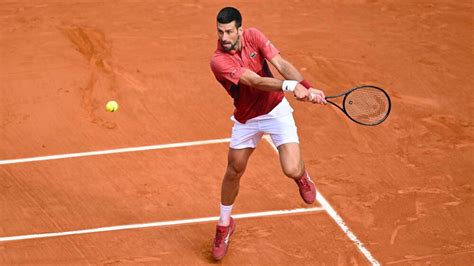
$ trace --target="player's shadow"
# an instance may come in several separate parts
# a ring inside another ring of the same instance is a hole
[[[216,261],[213,257],[211,252],[212,244],[212,240],[208,241],[207,241],[201,245],[200,256],[201,257],[205,259],[207,263],[212,264],[221,264],[221,261]]]

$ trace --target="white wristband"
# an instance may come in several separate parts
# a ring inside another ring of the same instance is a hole
[[[298,83],[298,81],[292,80],[284,80],[282,86],[282,90],[285,92],[293,92]]]

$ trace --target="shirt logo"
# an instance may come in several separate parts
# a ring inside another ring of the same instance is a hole
[[[255,58],[256,56],[256,52],[252,52],[250,55],[251,58]]]
[[[233,77],[236,75],[237,69],[234,68],[230,74],[232,78]]]
[[[272,43],[271,44],[270,40],[268,40],[265,45],[265,46],[269,46],[274,47]]]

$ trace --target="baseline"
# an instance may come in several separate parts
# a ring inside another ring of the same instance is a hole
[[[226,138],[222,139],[215,139],[199,141],[186,142],[166,144],[155,145],[123,148],[107,150],[75,153],[54,155],[34,157],[17,159],[0,160],[0,165],[14,164],[19,163],[33,162],[38,161],[53,160],[71,158],[102,155],[122,153],[155,150],[172,148],[185,147],[223,143],[230,142],[230,138]]]
[[[177,225],[201,223],[213,221],[218,221],[219,217],[215,216],[213,217],[209,217],[190,219],[158,222],[139,224],[122,225],[89,229],[70,231],[50,233],[46,233],[14,236],[4,237],[0,237],[0,242],[14,241],[31,239],[48,238],[64,236],[87,234],[114,231],[136,229],[154,227],[160,227]],[[231,215],[235,219],[239,219],[261,217],[294,214],[313,212],[322,212],[326,210],[321,207],[315,207],[313,208],[301,208],[289,210],[283,210],[260,212],[240,214]]]

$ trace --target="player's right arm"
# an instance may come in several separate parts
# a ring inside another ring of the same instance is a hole
[[[283,81],[274,78],[268,77],[261,77],[256,73],[246,68],[242,75],[240,76],[239,83],[261,90],[268,91],[282,91]],[[299,100],[308,100],[310,96],[308,91],[305,87],[298,83],[295,88],[293,92],[294,96]]]
[[[262,77],[251,70],[242,66],[230,57],[224,54],[219,53],[214,55],[211,61],[211,68],[218,81],[226,80],[232,84],[236,85],[241,84],[257,89],[267,91],[282,91],[284,81],[269,77]],[[295,81],[293,92],[294,96],[299,100],[308,102],[311,96],[309,91],[302,85]],[[229,89],[230,84],[227,82],[227,89]]]

